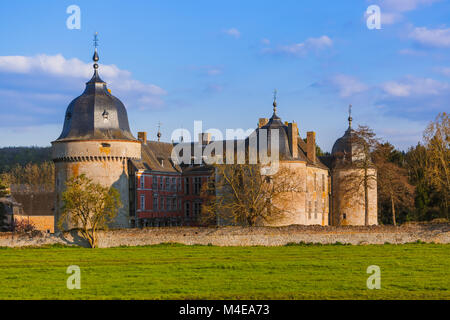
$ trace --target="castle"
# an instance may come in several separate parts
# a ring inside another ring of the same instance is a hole
[[[120,100],[113,96],[98,72],[98,53],[96,48],[93,58],[94,75],[86,84],[86,90],[70,103],[66,111],[63,129],[58,139],[52,142],[52,158],[55,164],[55,187],[56,193],[55,226],[61,214],[62,201],[61,195],[69,178],[83,173],[95,182],[120,190],[122,205],[111,227],[123,228],[197,225],[202,204],[201,189],[211,175],[210,167],[198,162],[177,164],[172,161],[171,154],[176,144],[161,142],[159,132],[157,141],[148,141],[146,132],[139,132],[137,140],[130,131],[126,108]],[[280,163],[295,171],[295,177],[305,182],[304,191],[292,200],[293,213],[271,224],[277,226],[296,224],[307,225],[377,225],[377,194],[376,181],[369,182],[367,195],[361,190],[354,192],[345,187],[345,177],[350,175],[361,176],[361,170],[351,165],[357,151],[352,138],[355,132],[351,126],[352,120],[349,116],[349,126],[343,137],[336,140],[330,157],[317,157],[316,152],[316,132],[307,132],[306,141],[300,137],[297,123],[284,123],[276,112],[276,101],[274,101],[274,111],[270,119],[261,118],[254,134],[258,135],[261,129],[278,132],[279,140]],[[198,142],[190,143],[192,148],[203,148],[211,143],[209,134],[201,134]],[[364,201],[366,195],[369,206],[366,215]],[[376,175],[376,168],[370,168],[370,173]]]

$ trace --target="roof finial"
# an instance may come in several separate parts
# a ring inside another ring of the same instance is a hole
[[[159,122],[158,123],[158,130],[157,134],[158,142],[160,142],[160,139],[162,135],[160,130],[161,128],[161,124],[163,123]]]
[[[349,123],[349,127],[351,130],[352,124],[352,119],[353,121],[352,114],[352,106],[350,103],[349,108],[349,115],[348,119]]]
[[[277,89],[275,89],[273,95],[273,108],[274,114],[275,114],[277,110],[276,111],[277,105],[277,101],[276,103],[277,95]]]
[[[95,62],[93,66],[97,72],[98,66],[97,62],[99,61],[98,50],[97,52],[98,44],[98,33],[97,31],[94,35],[94,43],[95,51],[92,59],[93,59],[94,63]]]

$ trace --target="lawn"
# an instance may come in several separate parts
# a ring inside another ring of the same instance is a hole
[[[102,249],[89,249],[74,247],[24,248],[22,249],[0,248],[0,299],[450,299],[450,245],[426,244],[408,244],[404,245],[378,245],[356,246],[332,245],[298,245],[279,247],[227,247],[164,245],[141,247],[126,247]],[[71,265],[78,265],[81,270],[81,290],[69,290],[66,286],[68,275],[65,270]],[[370,265],[378,265],[381,269],[381,290],[367,290],[366,282],[370,275],[365,272]]]

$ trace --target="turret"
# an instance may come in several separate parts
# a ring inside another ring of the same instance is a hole
[[[110,93],[105,82],[100,78],[98,70],[99,55],[96,46],[93,58],[94,75],[86,84],[84,92],[70,103],[65,114],[64,124],[62,132],[58,139],[52,142],[52,158],[55,163],[55,180],[56,187],[55,224],[56,226],[62,209],[61,194],[65,189],[67,180],[72,177],[84,174],[92,180],[105,186],[117,188],[120,193],[122,205],[112,227],[129,227],[134,217],[129,213],[129,183],[128,168],[130,160],[141,158],[141,142],[134,138],[130,130],[126,108],[121,101]],[[69,229],[75,226],[66,226],[65,228]]]

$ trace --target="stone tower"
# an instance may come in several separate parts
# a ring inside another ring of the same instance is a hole
[[[84,174],[95,182],[108,187],[115,187],[120,193],[123,206],[119,211],[111,227],[120,228],[129,227],[131,223],[130,206],[130,183],[134,184],[134,181],[129,181],[129,160],[141,158],[141,143],[135,139],[130,131],[126,108],[120,100],[113,96],[107,88],[106,84],[99,76],[97,63],[99,59],[96,47],[93,58],[94,75],[86,85],[85,91],[70,103],[66,111],[63,129],[61,134],[57,140],[52,142],[52,158],[55,164],[55,188],[56,192],[55,221],[55,227],[61,214],[61,195],[66,187],[66,181],[73,176]],[[64,228],[69,229],[74,226],[68,225]]]
[[[352,128],[351,105],[350,107],[349,122],[349,126],[344,135],[335,142],[332,151],[332,165],[331,169],[332,185],[332,192],[331,225],[366,225],[365,204],[365,193],[364,188],[361,184],[364,176],[364,171],[357,165],[362,155],[358,150],[358,146],[355,142],[356,138],[355,132]],[[376,167],[370,166],[367,176],[369,176],[368,183],[368,221],[367,225],[377,225],[377,196]]]

